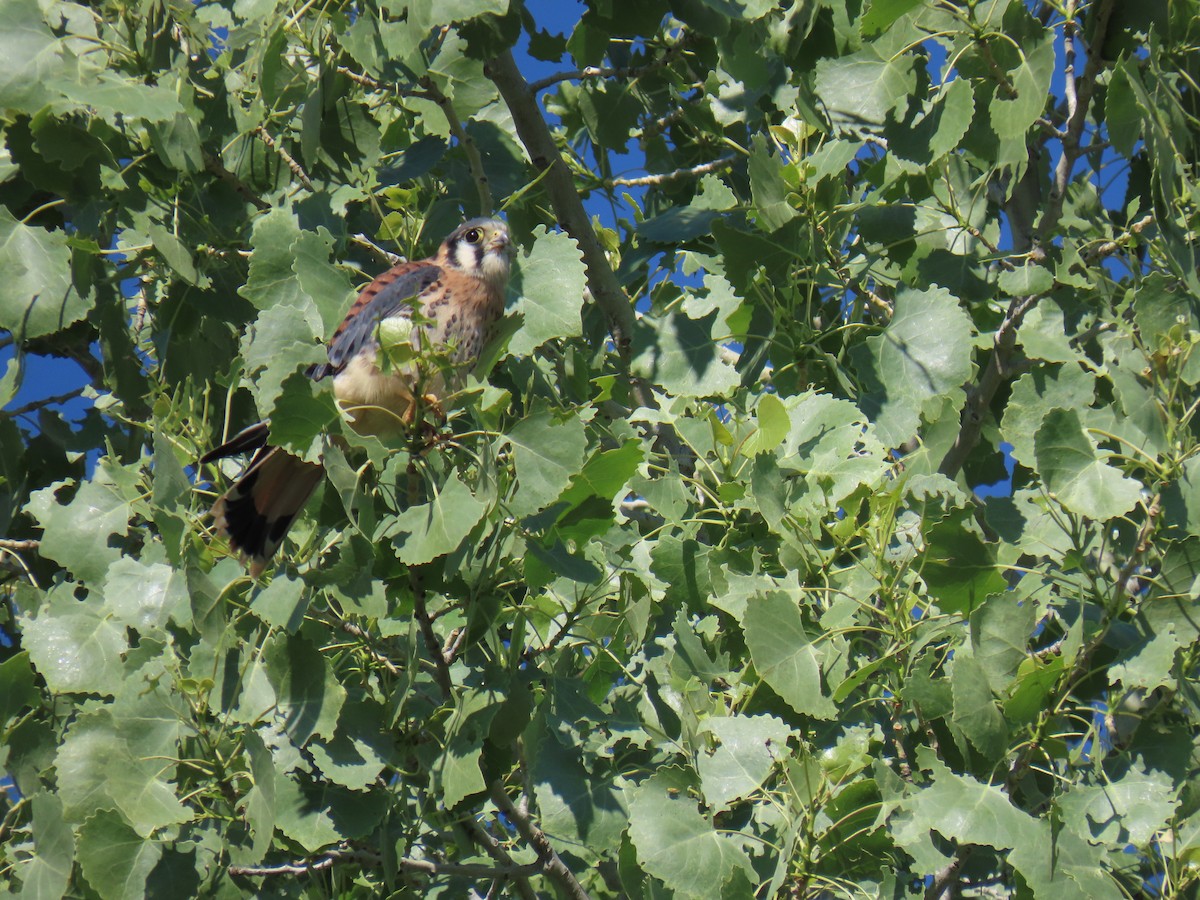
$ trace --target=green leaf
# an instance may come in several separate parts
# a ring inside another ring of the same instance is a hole
[[[270,417],[284,390],[284,383],[297,371],[327,359],[327,352],[318,344],[311,324],[294,306],[273,306],[261,313],[242,341],[241,350],[249,375],[256,375],[254,390],[260,412],[264,417]],[[319,407],[309,404],[312,408],[305,417],[310,427],[297,429],[284,421],[279,426],[289,436],[306,433],[320,415]],[[303,402],[304,382],[296,382],[291,388],[290,396],[284,403],[296,406]]]
[[[1067,509],[1095,520],[1104,521],[1128,512],[1138,501],[1141,491],[1140,484],[1102,461],[1082,427],[1076,410],[1054,409],[1048,415],[1034,437],[1038,469],[1047,487]]]
[[[21,861],[19,871],[23,888],[17,896],[24,898],[60,898],[65,896],[71,877],[75,856],[75,838],[71,828],[64,820],[62,802],[56,794],[40,791],[29,800],[32,811],[32,855]]]
[[[36,675],[31,663],[28,652],[24,651],[16,654],[0,663],[0,727],[2,727],[25,708],[32,705],[39,699],[36,685]]]
[[[1162,772],[1145,770],[1140,763],[1135,763],[1131,769],[1119,777],[1096,785],[1072,784],[1058,801],[1065,825],[1085,840],[1116,844],[1131,843],[1139,847],[1146,846],[1172,816],[1177,805],[1176,788],[1170,776]]]
[[[602,860],[610,848],[618,844],[628,822],[626,783],[620,776],[599,778],[585,770],[576,747],[566,745],[554,735],[541,738],[531,773],[540,819],[540,828],[588,860]]]
[[[1170,687],[1176,683],[1174,668],[1176,651],[1185,645],[1174,631],[1173,625],[1168,623],[1164,629],[1142,641],[1129,651],[1121,655],[1120,661],[1109,666],[1107,673],[1110,683],[1114,686],[1119,685],[1127,690],[1138,688],[1148,691],[1161,687]]]
[[[156,840],[147,840],[133,831],[119,814],[110,810],[100,810],[87,820],[80,830],[78,858],[85,878],[102,900],[121,900],[128,897],[144,896],[147,878],[162,856],[162,845]]]
[[[290,775],[277,771],[275,787],[277,828],[307,853],[311,854],[338,842],[363,837],[376,827],[386,811],[386,800],[380,792],[357,792],[323,782],[316,782],[298,773]]]
[[[795,599],[781,591],[768,591],[748,602],[743,625],[747,644],[756,669],[764,680],[797,712],[817,718],[833,718],[837,709],[823,690],[820,664],[824,657],[823,651],[812,642]]]
[[[968,614],[983,603],[988,595],[1005,589],[1007,584],[997,564],[995,547],[986,543],[958,516],[951,516],[928,529],[925,536],[926,546],[921,574],[930,592],[944,611]]]
[[[1033,840],[1037,832],[1037,820],[1011,804],[1009,798],[999,787],[983,784],[972,777],[954,774],[927,748],[921,748],[918,752],[919,767],[930,770],[931,779],[928,785],[916,790],[902,802],[901,807],[907,815],[900,821],[892,821],[891,829],[901,847],[917,846],[932,829],[946,837],[960,842],[980,844],[1003,850],[1025,845]]]
[[[513,447],[518,483],[518,490],[509,506],[514,516],[522,517],[546,507],[560,495],[573,477],[579,474],[583,465],[587,441],[582,421],[576,416],[571,416],[560,422],[555,422],[552,411],[543,407],[520,422],[508,432],[507,441]]]
[[[701,732],[711,735],[717,745],[710,751],[701,751],[697,756],[696,765],[705,799],[710,809],[717,813],[730,807],[734,801],[750,796],[765,780],[777,762],[790,756],[786,744],[790,730],[779,718],[764,715],[716,717],[704,721]]]
[[[120,550],[109,546],[109,537],[114,534],[126,535],[131,512],[130,507],[112,484],[98,476],[80,487],[71,501],[65,505],[57,504],[55,495],[61,484],[55,485],[35,493],[31,498],[29,509],[38,520],[44,531],[40,549],[42,554],[60,563],[84,581],[99,583],[107,576],[109,566],[120,558]]]
[[[630,815],[629,836],[646,871],[663,882],[680,898],[709,898],[732,878],[736,870],[741,869],[753,879],[753,871],[746,855],[733,841],[717,833],[696,807],[695,803],[683,797],[671,796],[661,775],[647,779],[633,793],[629,803]]]
[[[1125,67],[1130,64],[1128,60],[1121,60],[1113,69],[1105,95],[1105,117],[1110,139],[1116,151],[1127,158],[1131,157],[1142,130],[1142,117],[1137,98],[1131,86]]]
[[[183,111],[174,90],[164,85],[152,85],[117,75],[111,72],[105,72],[96,77],[87,78],[75,83],[64,83],[61,88],[63,95],[80,107],[95,111],[108,121],[119,122],[124,117],[143,119],[149,122],[160,122],[169,121]]]
[[[305,582],[281,574],[273,578],[269,585],[253,598],[252,607],[255,614],[267,624],[292,634],[296,633],[302,623],[304,615],[308,608],[308,598],[305,594]]]
[[[339,411],[332,392],[320,384],[314,382],[305,374],[293,371],[284,378],[279,395],[275,399],[270,414],[270,435],[272,443],[283,447],[308,460],[313,461],[314,443],[339,417]]]
[[[582,255],[573,239],[561,232],[549,232],[541,225],[534,230],[534,248],[515,265],[511,280],[511,288],[518,298],[513,310],[524,317],[522,327],[510,341],[509,352],[516,355],[528,355],[550,339],[579,336],[582,332],[581,312],[586,284],[586,274],[582,261]]]
[[[79,821],[102,809],[118,809],[139,836],[148,838],[158,829],[189,821],[192,813],[178,801],[173,785],[164,777],[174,768],[157,757],[176,758],[179,752],[176,737],[161,728],[157,733],[165,737],[150,746],[142,735],[142,744],[135,749],[131,745],[132,731],[142,724],[135,718],[117,717],[109,708],[80,716],[71,726],[55,757],[59,794],[62,798],[69,818]]]
[[[920,173],[956,148],[966,134],[974,114],[974,90],[969,79],[957,78],[950,82],[934,101],[912,121],[890,123],[885,130],[889,144],[889,151],[901,164],[905,171]]]
[[[170,620],[185,627],[191,624],[190,600],[184,575],[163,564],[144,564],[126,556],[110,566],[104,588],[104,595],[116,624],[132,627],[144,636],[159,636],[164,632]]]
[[[80,294],[73,283],[71,269],[71,255],[65,233],[25,225],[17,221],[6,208],[0,207],[0,267],[5,273],[0,292],[0,329],[11,331],[21,341],[58,332],[83,318],[94,305],[94,298]]]
[[[913,9],[921,5],[921,0],[872,0],[869,8],[862,18],[860,27],[864,36],[871,35],[877,35],[885,31],[898,19]]]
[[[999,759],[1008,750],[1008,728],[1003,716],[993,699],[984,668],[972,657],[959,650],[952,663],[950,678],[953,700],[952,722],[987,760]]]
[[[74,79],[77,68],[76,60],[46,25],[38,0],[12,0],[0,8],[0,110],[13,110],[33,114],[57,97],[60,86]],[[0,210],[0,227],[8,211]],[[4,264],[5,271],[14,271]]]
[[[453,476],[431,502],[409,508],[397,516],[393,527],[389,530],[398,560],[408,565],[422,564],[455,550],[490,508],[490,503],[475,496],[467,485]]]
[[[742,453],[751,457],[760,453],[773,451],[787,438],[791,429],[791,420],[784,404],[775,394],[763,394],[755,408],[756,431],[742,444]]]
[[[970,614],[970,631],[974,658],[985,675],[992,691],[997,693],[1006,692],[1019,667],[1028,657],[1027,647],[1035,625],[1037,610],[1034,603],[1028,598],[1023,599],[1014,592],[1007,592],[990,597]]]
[[[964,399],[962,387],[971,377],[973,324],[954,298],[944,289],[921,291],[906,289],[897,294],[893,318],[883,333],[868,339],[851,351],[855,367],[861,375],[866,392],[861,401],[862,409],[869,414],[884,445],[896,446],[911,438],[918,430],[921,413],[932,401],[948,398],[956,410]]]
[[[87,693],[112,694],[118,690],[124,676],[120,655],[128,649],[124,628],[104,615],[104,611],[94,606],[75,604],[78,610],[70,613],[59,607],[42,611],[36,619],[23,622],[23,642],[31,661],[50,689],[59,693]]]
[[[1049,270],[1042,266],[1030,263],[1001,273],[998,280],[1001,290],[1013,297],[1023,297],[1046,293],[1053,287],[1054,281],[1053,276]]]
[[[916,88],[916,78],[912,57],[900,55],[892,59],[884,58],[877,47],[869,46],[856,53],[842,57],[821,59],[817,64],[814,91],[826,108],[834,125],[848,131],[873,130],[884,122],[889,113],[902,103],[906,105]]]
[[[782,173],[785,163],[779,156],[771,154],[766,135],[755,135],[752,145],[748,167],[752,195],[761,227],[767,231],[774,231],[800,214],[786,198],[789,188]]]
[[[1042,113],[1046,105],[1056,58],[1053,41],[1043,36],[1033,48],[1026,48],[1026,55],[1015,71],[1008,72],[1011,91],[997,90],[989,110],[993,130],[1003,140],[1024,140],[1026,133]]]
[[[278,635],[268,642],[265,649],[266,673],[277,698],[275,714],[282,718],[282,725],[296,745],[302,747],[316,734],[329,739],[333,736],[338,716],[347,695],[346,689],[340,684],[318,649],[302,636]]]
[[[312,299],[320,313],[325,335],[331,337],[357,295],[346,272],[329,262],[329,256],[334,248],[334,240],[325,229],[321,228],[316,232],[300,232],[289,247],[296,282],[305,294]],[[254,235],[258,239],[257,227]]]
[[[672,313],[658,320],[640,319],[633,340],[634,358],[632,364],[635,373],[677,396],[698,397],[725,396],[737,386],[739,379],[736,371],[719,358],[717,338],[712,332],[717,315],[716,311],[695,321],[683,314]]]
[[[307,748],[321,772],[336,784],[356,790],[366,790],[374,784],[385,766],[395,763],[394,739],[380,727],[387,721],[384,709],[371,701],[348,701],[341,707],[336,734],[332,740],[313,740]]]
[[[171,268],[186,282],[190,284],[196,284],[198,275],[190,253],[180,240],[160,225],[152,224],[147,229],[147,233],[156,250]]]

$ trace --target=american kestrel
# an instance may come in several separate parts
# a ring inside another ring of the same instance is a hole
[[[447,383],[447,363],[451,378],[472,368],[503,314],[510,266],[510,239],[505,223],[481,217],[463,223],[444,240],[434,258],[398,264],[365,286],[328,343],[328,361],[308,368],[307,374],[316,381],[332,375],[334,395],[357,432],[374,435],[394,433],[412,424],[419,400],[427,396],[434,402],[455,386]],[[269,423],[259,421],[200,458],[201,464],[253,450],[254,456],[244,473],[212,506],[215,527],[245,557],[252,575],[258,578],[282,542],[292,522],[321,480],[323,468],[267,444]],[[408,339],[411,360],[379,368],[381,334],[385,350]]]

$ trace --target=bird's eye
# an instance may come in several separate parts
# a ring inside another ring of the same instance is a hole
[[[482,239],[482,233],[480,229],[476,228],[472,228],[465,233],[464,238],[470,244],[478,244]]]

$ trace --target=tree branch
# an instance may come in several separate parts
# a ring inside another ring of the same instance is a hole
[[[934,874],[932,882],[926,890],[924,896],[926,900],[951,900],[955,895],[960,870],[973,849],[968,845],[956,850],[954,857],[949,864]]]
[[[6,539],[0,539],[0,550],[7,551],[22,551],[35,550],[40,547],[40,541],[31,539],[24,540]]]
[[[233,173],[224,166],[220,159],[204,151],[203,156],[205,169],[230,186],[245,200],[261,211],[271,210],[271,205],[256,194]]]
[[[315,188],[302,166],[289,154],[285,148],[268,133],[264,126],[259,125],[254,131],[255,135],[270,149],[280,156],[293,174],[309,192],[315,192]]]
[[[1017,331],[1024,317],[1039,299],[1038,294],[1014,300],[1010,306],[1008,314],[997,331],[988,361],[976,384],[969,390],[961,421],[960,430],[954,443],[941,462],[938,472],[952,479],[956,477],[977,442],[990,405],[1001,384],[1009,377],[1016,345]]]
[[[502,866],[511,866],[515,865],[507,852],[497,839],[492,835],[475,818],[469,818],[462,823],[472,840],[483,847],[484,851]],[[512,877],[512,882],[514,887],[523,900],[537,900],[536,895],[529,884],[528,877],[524,875],[517,875]],[[539,862],[537,871],[542,870]]]
[[[462,148],[478,192],[481,215],[491,215],[494,210],[494,203],[488,179],[477,144],[468,133],[459,118],[451,100],[444,94],[433,80],[427,76],[421,82],[427,96],[441,109],[447,120],[451,131]]]
[[[636,79],[647,73],[666,65],[685,50],[690,42],[691,34],[687,32],[678,42],[666,49],[664,53],[638,66],[616,67],[604,67],[590,66],[579,69],[556,73],[538,80],[528,85],[528,90],[534,94],[563,81],[612,77],[619,78]]]
[[[501,781],[497,780],[492,782],[489,788],[489,794],[500,812],[514,824],[524,840],[538,852],[542,872],[559,886],[570,900],[590,900],[590,897],[555,851],[544,832],[534,824],[527,812],[517,808],[508,796]]]
[[[607,188],[618,186],[656,186],[682,179],[697,177],[712,172],[728,168],[738,159],[734,153],[716,160],[690,167],[682,167],[669,172],[631,178],[612,178],[604,180],[603,185]]]
[[[376,867],[381,864],[379,854],[361,849],[343,848],[329,851],[314,859],[269,866],[230,866],[227,872],[234,876],[258,876],[303,875],[328,869],[339,863],[350,862]],[[419,859],[402,858],[396,861],[397,867],[407,872],[435,876],[463,876],[481,879],[490,878],[516,878],[538,873],[542,867],[540,862],[492,866],[477,864],[458,864]]]
[[[61,394],[33,401],[12,409],[4,410],[5,415],[15,418],[48,406],[59,404],[81,396],[85,388],[81,387],[75,390]]]
[[[592,227],[590,219],[577,192],[570,170],[562,158],[530,88],[518,68],[509,50],[485,63],[485,74],[495,83],[513,118],[516,129],[534,167],[544,175],[544,183],[560,225],[578,244],[583,255],[592,296],[608,318],[611,332],[619,354],[625,361],[629,360],[635,318],[633,307],[622,288]]]
[[[1066,7],[1066,20],[1064,28],[1065,82],[1065,96],[1067,104],[1067,120],[1062,139],[1062,151],[1054,172],[1048,205],[1038,225],[1038,237],[1041,244],[1046,244],[1061,218],[1066,192],[1075,163],[1085,151],[1080,144],[1098,74],[1103,62],[1101,53],[1114,5],[1114,0],[1104,0],[1092,8],[1096,17],[1091,45],[1088,49],[1088,59],[1081,77],[1076,77],[1076,41],[1080,35],[1074,0],[1068,0]]]

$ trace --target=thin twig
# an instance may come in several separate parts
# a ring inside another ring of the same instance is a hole
[[[510,51],[506,51],[485,63],[485,74],[495,83],[511,114],[518,135],[537,171],[545,174],[544,183],[559,223],[577,242],[583,255],[592,296],[608,319],[612,336],[622,359],[629,360],[635,319],[633,307],[623,290],[592,227],[590,218],[576,189],[571,171],[563,159],[529,85],[521,73]]]
[[[81,396],[86,386],[65,393],[33,401],[12,409],[4,410],[5,414],[11,417],[18,417],[36,411],[45,407],[63,403]]]
[[[389,266],[399,265],[407,260],[403,255],[390,252],[385,248],[372,241],[368,236],[362,233],[357,233],[350,237],[351,242],[367,248],[387,262]]]
[[[467,634],[467,629],[463,627],[452,629],[443,646],[441,655],[444,662],[447,666],[452,664],[465,641]]]
[[[533,822],[528,814],[517,808],[508,796],[501,781],[497,780],[492,782],[489,788],[489,795],[501,813],[513,823],[524,840],[537,851],[541,868],[545,875],[557,884],[570,900],[590,900],[589,895],[558,855],[544,833]]]
[[[960,871],[972,849],[970,845],[958,849],[950,863],[933,875],[932,881],[924,893],[925,900],[950,900],[954,895],[954,890],[957,884]]]
[[[228,184],[245,200],[261,211],[271,210],[271,205],[256,194],[232,172],[228,170],[218,158],[204,151],[203,156],[205,169],[218,178]]]
[[[651,175],[628,178],[612,178],[604,180],[603,185],[607,188],[618,186],[656,186],[683,179],[698,177],[705,174],[728,168],[733,165],[737,158],[734,153],[716,160],[690,167],[681,167],[669,172]]]
[[[401,669],[390,658],[377,650],[372,645],[373,638],[367,631],[356,624],[347,620],[339,620],[332,616],[330,622],[344,632],[359,639],[363,645],[362,649],[370,658],[384,667],[392,675],[400,675]]]
[[[669,63],[686,49],[690,42],[691,36],[689,32],[675,44],[667,48],[663,54],[637,66],[615,67],[604,67],[590,66],[579,69],[561,72],[550,75],[529,84],[529,90],[534,94],[563,81],[572,80],[580,80],[611,77],[634,80]]]
[[[31,539],[26,540],[0,539],[0,550],[15,551],[22,551],[35,550],[40,547],[40,541]]]
[[[303,167],[287,151],[279,142],[268,133],[264,126],[260,125],[253,131],[266,146],[280,156],[293,174],[309,192],[316,192],[314,187]]]
[[[1077,77],[1075,70],[1075,43],[1080,35],[1074,0],[1068,0],[1066,7],[1066,22],[1064,28],[1064,48],[1066,77],[1065,90],[1067,105],[1067,120],[1062,139],[1062,148],[1052,181],[1049,203],[1037,228],[1040,243],[1045,244],[1061,219],[1066,192],[1075,163],[1086,150],[1080,145],[1099,71],[1103,64],[1102,49],[1114,6],[1114,0],[1104,0],[1092,8],[1095,19],[1087,61],[1082,76]]]
[[[381,864],[379,854],[370,851],[358,849],[339,849],[329,851],[314,859],[268,866],[231,866],[228,870],[231,876],[258,876],[303,875],[328,869],[341,862],[352,862],[375,867]],[[397,867],[405,871],[433,876],[463,876],[477,878],[514,878],[538,873],[541,869],[541,863],[499,865],[493,866],[478,864],[459,864],[420,859],[403,858],[396,861]]]
[[[428,76],[421,80],[428,97],[441,109],[448,122],[450,129],[463,151],[478,192],[481,215],[490,215],[493,211],[493,198],[489,182],[477,144],[467,131],[458,116],[452,101],[446,96],[432,79]]]
[[[1109,256],[1121,249],[1135,236],[1140,234],[1144,229],[1154,223],[1154,214],[1147,214],[1141,219],[1130,225],[1128,230],[1112,240],[1103,243],[1094,248],[1084,255],[1085,262],[1092,263]]]
[[[960,430],[954,443],[941,462],[938,472],[950,478],[955,478],[978,440],[987,412],[998,388],[1011,374],[1018,329],[1024,317],[1037,301],[1038,295],[1014,299],[1005,318],[996,334],[988,362],[975,385],[968,392],[968,397],[962,414]]]
[[[462,823],[472,840],[483,848],[485,852],[502,866],[515,866],[511,857],[497,839],[481,824],[471,817]],[[536,900],[536,895],[525,875],[516,875],[511,878],[513,886],[523,900]]]

